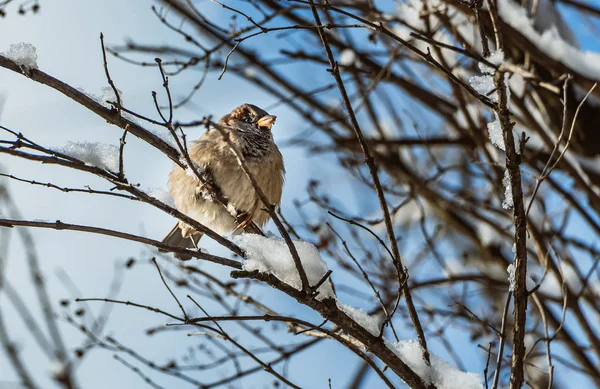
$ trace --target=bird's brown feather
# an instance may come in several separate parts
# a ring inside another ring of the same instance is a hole
[[[212,129],[203,134],[198,141],[192,143],[189,152],[191,159],[202,169],[210,169],[214,182],[235,210],[251,215],[251,220],[261,227],[269,220],[269,215],[263,209],[263,205],[250,181],[241,168],[234,153],[223,139],[219,131]],[[279,205],[281,199],[285,172],[283,158],[272,137],[270,131],[260,129],[245,121],[245,117],[239,115],[247,115],[249,110],[254,113],[253,120],[257,120],[267,113],[252,105],[243,105],[222,118],[219,123],[228,129],[231,140],[243,151],[246,163],[255,179],[271,204]],[[235,231],[237,227],[236,219],[219,203],[211,201],[201,192],[201,184],[193,175],[189,174],[176,164],[169,177],[169,189],[175,201],[177,209],[219,233]],[[186,223],[178,222],[182,238],[198,235]],[[187,240],[183,239],[180,244],[187,244]]]

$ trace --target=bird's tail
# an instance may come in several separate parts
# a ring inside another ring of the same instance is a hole
[[[183,236],[182,231],[178,223],[169,233],[162,241],[162,243],[171,246],[190,249],[198,249],[198,243],[203,234],[197,231],[193,231],[193,233],[186,237]],[[185,256],[180,254],[176,254],[175,257],[182,259],[189,259],[192,257]],[[167,250],[160,249],[161,252],[166,252]]]

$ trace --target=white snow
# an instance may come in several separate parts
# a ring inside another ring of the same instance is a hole
[[[422,349],[416,340],[403,340],[394,343],[386,342],[387,347],[392,351],[416,373],[423,378],[425,382],[434,384],[440,389],[483,389],[482,383],[483,379],[481,375],[474,373],[464,372],[451,365],[440,357],[434,354],[430,353],[431,366],[428,366],[423,358],[423,353]]]
[[[580,50],[564,40],[555,25],[541,33],[534,28],[534,22],[528,18],[526,9],[522,7],[512,0],[505,0],[498,2],[498,12],[501,19],[518,31],[536,46],[540,50],[554,60],[562,63],[585,77],[600,80],[600,53]]]
[[[495,89],[495,85],[493,77],[495,69],[486,65],[486,64],[479,62],[478,66],[483,75],[479,76],[473,76],[469,78],[469,84],[480,94],[486,96],[493,90]],[[500,50],[493,52],[487,59],[490,62],[497,65],[503,62],[504,58],[504,53]],[[492,95],[488,96],[492,101],[497,102],[497,93],[493,93]]]
[[[64,146],[57,149],[57,151],[83,161],[88,164],[94,166],[114,172],[118,172],[119,168],[119,147],[112,145],[99,142],[91,142],[85,141],[83,142],[69,142]]]
[[[107,86],[102,88],[101,92],[102,92],[101,96],[96,100],[108,108],[113,108],[113,105],[108,103],[110,101],[116,103],[117,101],[117,97],[115,93],[113,88],[111,86]],[[123,104],[122,93],[121,91],[117,89],[117,93],[118,93],[120,100],[122,106]]]
[[[493,90],[495,89],[495,85],[492,76],[488,75],[481,76],[473,76],[469,78],[469,83],[474,90],[480,94],[485,96]],[[497,97],[495,93],[489,96],[488,96],[492,101],[497,102]]]
[[[369,315],[363,309],[351,307],[342,303],[338,300],[336,303],[337,307],[348,315],[352,319],[362,327],[368,331],[375,336],[379,336],[380,332],[380,328],[381,322],[376,318]]]
[[[500,122],[498,115],[494,113],[495,120],[487,124],[489,138],[492,144],[501,150],[505,152],[505,147],[502,130]]]
[[[513,264],[511,264],[507,267],[509,286],[509,291],[514,291],[516,281],[515,278],[515,270],[516,270]]]
[[[356,58],[356,53],[351,49],[345,49],[340,53],[340,57],[339,62],[341,65],[348,66],[352,65],[355,62]]]
[[[76,91],[79,91],[98,103],[108,108],[113,108],[113,105],[108,103],[110,101],[116,103],[117,99],[113,89],[111,86],[102,87],[100,95],[89,93],[79,86]],[[122,112],[122,117],[127,119],[136,124],[141,126],[141,121],[136,117],[126,112]],[[122,92],[117,89],[118,94],[122,105],[124,105],[123,101]]]
[[[557,8],[557,4],[552,0],[539,0],[536,14],[535,15],[535,20],[534,27],[539,32],[543,32],[553,27],[556,27],[558,32],[563,39],[571,45],[575,47],[579,47],[578,40],[566,21],[561,15]]]
[[[502,182],[503,185],[505,189],[505,197],[501,206],[505,209],[512,209],[514,205],[513,201],[512,190],[512,185],[510,179],[510,175],[508,169],[506,169],[504,175]]]
[[[504,142],[503,133],[498,115],[494,111],[495,120],[487,124],[488,131],[488,135],[491,143],[499,149],[503,151],[506,151],[505,143]],[[521,134],[524,128],[520,126],[520,130],[512,129],[515,148],[515,152],[520,155],[521,147]]]
[[[499,100],[498,90],[488,96],[488,94],[496,88],[493,77],[495,70],[483,63],[477,63],[483,75],[477,76],[473,76],[469,78],[469,83],[473,89],[481,95],[486,96],[492,101],[497,103]],[[497,112],[494,111],[494,120],[487,124],[488,133],[491,143],[502,151],[506,150],[503,136],[503,132]],[[504,54],[502,50],[497,50],[490,55],[487,60],[496,65],[500,65],[504,60]],[[511,95],[510,81],[508,73],[504,73],[504,80],[506,97],[508,109],[511,107],[510,99]],[[516,153],[520,153],[520,144],[521,138],[520,134],[513,127],[513,135]],[[515,79],[515,84],[519,84],[518,79]]]
[[[515,283],[515,267],[512,263],[507,267],[509,286],[509,291],[514,291]],[[537,285],[537,284],[528,274],[526,277],[526,287],[527,291],[530,291],[534,289]],[[517,250],[513,250],[514,253]]]
[[[301,290],[302,286],[300,277],[288,247],[282,238],[269,238],[254,234],[243,234],[232,237],[233,242],[242,248],[248,255],[242,265],[243,271],[256,271],[272,274],[280,280],[296,289]],[[328,270],[327,265],[321,258],[315,246],[309,243],[297,240],[293,242],[301,261],[310,285],[314,286],[325,274]],[[336,298],[331,286],[327,280],[318,289],[317,299]]]
[[[469,78],[469,83],[473,89],[481,95],[486,96],[493,102],[498,102],[498,92],[490,94],[490,92],[496,89],[496,86],[494,80],[494,69],[482,63],[478,63],[483,75],[473,76]],[[509,108],[510,106],[510,100],[509,73],[504,73],[504,81],[506,88],[506,97]],[[499,61],[503,56],[503,51],[498,51],[489,57],[490,62]]]
[[[98,102],[98,97],[93,94],[87,92],[84,88],[80,87],[77,87],[76,90],[81,93],[85,95],[93,100]]]
[[[25,67],[29,69],[38,69],[37,60],[37,55],[36,48],[31,44],[22,42],[20,43],[10,45],[8,52],[2,54],[15,62],[19,65]]]
[[[169,205],[171,207],[175,208],[175,203],[174,199],[170,193],[166,190],[162,188],[158,187],[154,188],[150,188],[146,193],[150,196],[153,197],[158,200],[165,204]]]
[[[142,123],[138,118],[126,112],[122,111],[121,114],[122,117],[144,128],[148,131],[156,136],[168,144],[172,147],[176,149],[178,148],[177,144],[169,132],[161,129],[157,127],[152,127]]]
[[[493,52],[487,57],[487,60],[495,65],[499,66],[500,65],[504,62],[504,52],[501,50],[497,50]]]
[[[486,58],[486,59],[493,64],[497,66],[501,65],[504,61],[504,52],[501,50],[497,50],[493,52]],[[481,62],[478,65],[478,66],[481,72],[485,74],[493,75],[495,71],[495,69]]]

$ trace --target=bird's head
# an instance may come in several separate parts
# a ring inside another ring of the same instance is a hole
[[[257,130],[269,132],[276,120],[276,116],[270,115],[267,112],[256,106],[251,104],[244,104],[232,110],[229,114],[224,116],[221,121],[231,126],[238,127],[241,123],[245,124],[242,127],[246,128],[250,126]]]
[[[275,116],[269,114],[257,106],[250,104],[244,104],[234,109],[220,120],[220,124],[226,126],[233,136],[234,142],[237,142],[245,157],[250,160],[256,160],[261,158],[277,149],[273,139],[271,129],[276,120]]]

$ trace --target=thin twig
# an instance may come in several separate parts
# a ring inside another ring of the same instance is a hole
[[[177,303],[183,314],[186,321],[188,320],[188,316],[185,310],[180,302],[167,283],[163,276],[160,268],[156,260],[153,256],[152,260],[158,272],[163,283],[169,292]]]
[[[508,319],[508,312],[510,304],[512,297],[512,292],[509,290],[503,312],[501,330],[500,338],[500,342],[498,348],[497,358],[496,363],[496,369],[494,374],[494,378],[492,386],[492,389],[497,389],[498,387],[502,365],[504,347],[506,340],[507,335],[506,332],[506,327]]]
[[[0,218],[0,227],[9,227],[22,226],[60,230],[69,230],[86,232],[115,237],[123,239],[147,244],[163,250],[182,254],[196,258],[219,264],[236,269],[241,269],[241,263],[233,260],[205,253],[200,251],[187,249],[171,246],[155,240],[127,233],[114,230],[97,227],[66,223],[59,220],[55,222],[30,221],[26,220],[19,220]]]

